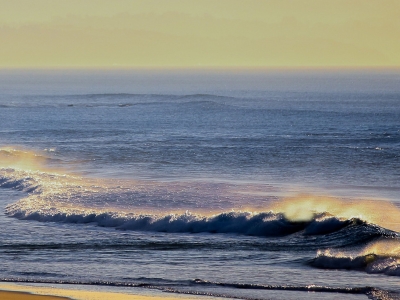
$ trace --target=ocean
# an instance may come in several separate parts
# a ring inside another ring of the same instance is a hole
[[[400,70],[324,70],[0,70],[0,281],[71,286],[131,292],[148,291],[237,299],[400,299]]]

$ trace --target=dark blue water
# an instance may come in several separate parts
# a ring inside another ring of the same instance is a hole
[[[177,292],[208,293],[213,295],[246,298],[309,298],[310,285],[322,286],[321,291],[311,295],[317,298],[338,298],[338,291],[356,299],[386,293],[395,298],[400,263],[397,240],[400,185],[400,73],[396,71],[364,71],[20,71],[0,71],[0,182],[4,215],[1,219],[3,227],[1,246],[2,279],[51,283],[55,282],[117,285],[151,287]],[[108,271],[106,275],[98,270],[105,267]]]

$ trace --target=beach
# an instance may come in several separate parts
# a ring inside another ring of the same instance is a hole
[[[83,300],[100,300],[104,299],[127,300],[157,300],[166,299],[173,300],[196,299],[200,299],[198,297],[187,295],[169,295],[165,293],[158,293],[159,295],[150,296],[119,293],[107,292],[101,291],[103,292],[79,289],[65,289],[57,287],[46,287],[34,286],[20,285],[9,283],[0,283],[0,299],[5,300],[64,300],[68,299]],[[210,298],[202,296],[201,299],[208,299]]]
[[[57,297],[45,295],[35,295],[28,293],[17,292],[9,291],[0,291],[0,295],[1,299],[6,300],[52,300],[71,299],[69,298],[61,297]]]

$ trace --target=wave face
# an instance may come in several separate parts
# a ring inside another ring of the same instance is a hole
[[[313,237],[314,247],[320,247],[334,244],[343,246],[372,240],[380,237],[397,238],[397,234],[389,229],[393,218],[397,218],[398,210],[388,202],[349,202],[331,197],[321,197],[310,195],[303,195],[279,201],[265,193],[266,186],[249,185],[244,186],[221,183],[197,182],[168,182],[96,179],[63,173],[63,170],[45,169],[47,156],[10,148],[5,148],[0,151],[5,165],[13,161],[12,167],[3,167],[0,172],[0,187],[19,189],[26,192],[27,196],[6,207],[6,215],[20,219],[45,222],[94,223],[103,227],[114,227],[121,230],[131,230],[182,233],[226,233],[265,237],[281,237],[289,235],[298,234],[304,238]],[[386,216],[385,223],[375,225],[374,221],[379,219],[388,209],[392,209],[392,219]]]
[[[312,265],[319,268],[332,269],[336,269],[359,270],[374,274],[382,274],[394,276],[400,276],[400,241],[396,238],[394,239],[380,239],[370,244],[360,251],[356,251],[352,253],[333,251],[332,250],[318,251],[317,256],[309,263]]]

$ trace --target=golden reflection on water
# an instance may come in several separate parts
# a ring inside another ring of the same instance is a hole
[[[396,257],[400,258],[400,241],[396,240],[392,239],[394,240],[379,240],[371,244],[364,248],[365,249],[361,252],[365,255],[372,254],[376,254],[381,256]]]
[[[314,218],[316,214],[326,212],[336,217],[346,219],[356,218],[396,231],[400,231],[400,209],[391,202],[383,200],[373,200],[351,199],[340,198],[331,196],[323,196],[308,194],[303,194],[295,196],[289,197],[275,203],[271,208],[274,212],[283,212],[287,218],[293,221],[308,221]]]
[[[38,154],[32,151],[24,150],[9,146],[0,148],[0,168],[15,168],[30,171],[44,170],[45,162],[46,159]]]
[[[325,213],[343,219],[357,218],[396,231],[400,231],[400,209],[388,201],[349,199],[309,194],[301,194],[285,198],[280,195],[273,198],[274,193],[281,193],[267,185],[262,186],[247,184],[242,186],[238,185],[188,182],[166,182],[131,180],[99,179],[72,175],[59,168],[49,168],[47,155],[11,146],[0,148],[0,168],[4,176],[10,176],[16,179],[23,178],[32,186],[37,186],[37,190],[18,202],[30,211],[41,210],[49,212],[62,210],[68,213],[78,212],[95,213],[100,213],[113,211],[117,214],[125,215],[130,214],[151,214],[156,215],[193,213],[203,217],[207,217],[227,211],[244,211],[251,212],[248,217],[259,212],[268,212],[283,213],[290,221],[310,221],[320,214]]]

